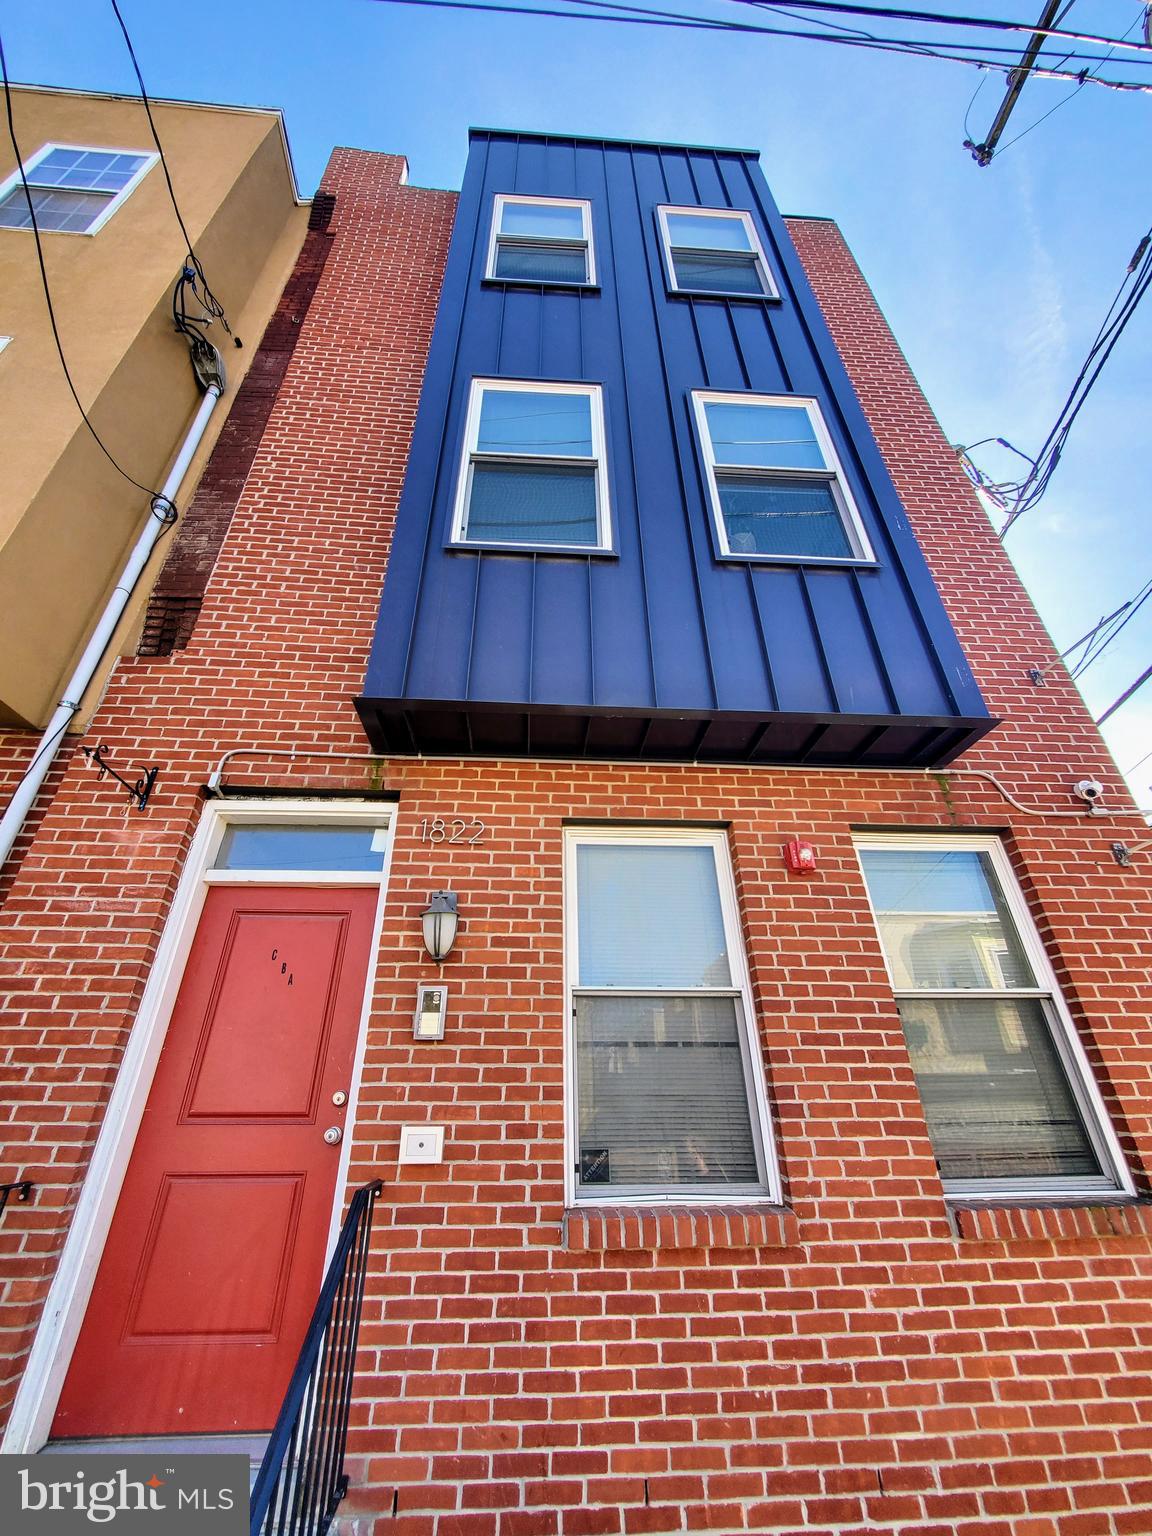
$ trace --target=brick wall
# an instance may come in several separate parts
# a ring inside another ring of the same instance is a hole
[[[1152,1531],[1152,1234],[1147,1207],[951,1214],[946,1206],[850,838],[854,826],[983,827],[1003,833],[1141,1183],[1152,1151],[1145,959],[1152,863],[1117,870],[1107,844],[1141,825],[1020,812],[980,777],[558,763],[400,760],[335,772],[248,757],[228,777],[253,787],[387,788],[399,793],[397,835],[353,1145],[351,1182],[382,1176],[351,1445],[354,1488],[340,1514],[348,1536],[527,1536],[712,1530],[920,1535],[1091,1536]],[[36,1202],[5,1213],[6,1283],[0,1317],[12,1391],[199,810],[198,789],[221,752],[239,746],[364,751],[351,703],[363,673],[454,205],[451,194],[399,187],[397,159],[339,150],[325,182],[338,196],[332,248],[185,650],[120,667],[99,717],[100,736],[121,759],[161,762],[160,788],[146,816],[130,818],[83,763],[70,763],[12,887],[0,960],[10,1075],[8,1168],[37,1180]],[[563,1197],[562,833],[567,817],[727,822],[785,1183],[786,1210],[565,1213]],[[1091,773],[1119,791],[1118,775],[1064,677],[1034,691],[1024,669],[1053,653],[832,225],[795,220],[791,228],[990,704],[1009,721],[963,762],[995,771],[1023,806],[1068,811],[1068,782]],[[443,976],[453,990],[448,1038],[433,1047],[410,1037],[416,983],[436,976],[421,954],[418,913],[438,886],[457,891],[464,921]],[[444,1164],[396,1168],[397,1126],[428,1118],[448,1127]],[[424,817],[481,817],[483,841],[430,849],[419,837]],[[819,849],[816,875],[789,876],[779,849],[799,829]]]

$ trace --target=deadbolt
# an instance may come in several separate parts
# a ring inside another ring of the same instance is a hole
[[[347,1093],[343,1091],[335,1091],[332,1096],[332,1104],[338,1107],[343,1106],[347,1101]]]
[[[337,1145],[342,1139],[343,1132],[340,1127],[336,1126],[331,1126],[323,1132],[323,1140],[330,1145]]]

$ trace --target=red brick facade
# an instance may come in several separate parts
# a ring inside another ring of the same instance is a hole
[[[1119,778],[1075,691],[1058,668],[1036,690],[1026,668],[1052,658],[1050,645],[833,225],[799,219],[790,228],[992,712],[1006,721],[953,771],[933,774],[418,759],[326,767],[247,755],[226,776],[249,787],[396,791],[397,832],[353,1144],[351,1182],[381,1177],[343,1524],[349,1536],[537,1536],[717,1530],[920,1536],[1115,1536],[1152,1531],[1152,1219],[1148,1205],[957,1212],[946,1205],[851,839],[854,828],[985,828],[1004,836],[1142,1192],[1152,1151],[1152,1041],[1145,1012],[1152,861],[1118,869],[1108,847],[1143,824],[1076,815],[1070,782],[1094,774],[1125,809]],[[8,1208],[0,1232],[6,1279],[0,1314],[10,1402],[215,762],[232,747],[364,752],[352,699],[361,684],[455,203],[454,195],[399,186],[397,158],[339,150],[324,184],[337,194],[332,247],[185,650],[120,666],[97,721],[115,761],[160,763],[160,786],[145,816],[132,815],[76,754],[41,822],[3,908],[6,1176],[35,1179],[34,1204]],[[786,1208],[565,1211],[561,837],[567,818],[727,824],[784,1180]],[[437,886],[459,893],[462,934],[443,972],[454,993],[449,1035],[431,1051],[410,1036],[416,984],[436,977],[420,946],[418,913]],[[397,1168],[397,1126],[428,1119],[448,1127],[442,1166]],[[422,818],[458,816],[484,820],[484,842],[431,848],[419,838]],[[799,830],[819,851],[815,875],[788,874],[780,844]],[[971,768],[994,772],[1024,811]]]

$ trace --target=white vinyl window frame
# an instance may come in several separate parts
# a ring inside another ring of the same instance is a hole
[[[872,565],[878,562],[816,398],[791,395],[768,395],[746,392],[693,391],[691,396],[718,550],[722,559],[759,564],[843,565]],[[734,551],[730,545],[717,479],[718,473],[764,480],[808,481],[828,486],[853,553],[846,556],[799,555]],[[730,462],[717,463],[705,406],[711,403],[789,408],[805,413],[826,466],[823,470],[776,468]]]
[[[495,194],[484,280],[504,284],[574,288],[596,287],[597,283],[591,202],[586,199],[507,193]],[[501,244],[531,249],[584,250],[586,268],[585,277],[576,281],[553,278],[527,278],[499,275],[496,269]],[[573,208],[580,210],[582,218],[582,239],[570,240],[541,235],[503,234],[502,227],[504,208],[510,204],[518,204]]]
[[[399,807],[386,801],[222,800],[206,802],[187,855],[103,1118],[69,1229],[0,1444],[0,1454],[36,1454],[48,1440],[57,1403],[83,1319],[207,895],[214,886],[289,887],[376,887],[377,897],[344,1122],[347,1129],[339,1154],[324,1264],[336,1243],[356,1137],[358,1115]],[[229,826],[299,825],[304,826],[362,826],[388,834],[382,867],[374,871],[263,869],[255,867],[221,870],[214,867]]]
[[[83,230],[57,230],[40,226],[41,235],[59,234],[84,237],[96,235],[113,216],[159,160],[159,154],[136,148],[131,149],[100,145],[84,145],[50,142],[43,145],[23,163],[24,176],[30,190],[57,191],[91,191],[100,196],[99,189],[82,189],[37,182],[35,172],[37,166],[54,150],[110,155],[126,155],[141,159],[142,163],[122,189],[107,195],[106,205]],[[23,188],[19,166],[0,185],[0,205],[17,188]],[[0,226],[0,233],[29,233],[31,229],[16,229],[9,226]]]
[[[879,939],[895,1000],[1027,1000],[1039,1003],[1086,1134],[1103,1170],[1101,1178],[942,1180],[945,1195],[963,1203],[1029,1202],[1037,1205],[1115,1197],[1136,1198],[1136,1188],[1093,1072],[1044,945],[1000,837],[861,833],[853,838],[870,909]],[[989,856],[1001,895],[1036,984],[1030,987],[997,988],[911,988],[898,984],[881,935],[879,916],[872,899],[861,855],[866,849],[905,851],[982,852]]]
[[[758,301],[765,299],[779,301],[780,295],[752,214],[746,210],[724,209],[696,206],[660,205],[656,209],[667,284],[671,293],[697,297]],[[759,294],[745,291],[681,286],[676,271],[674,256],[677,251],[698,255],[714,254],[723,258],[739,254],[726,247],[677,247],[673,245],[668,218],[670,214],[730,220],[741,223],[747,236],[762,290]]]
[[[606,455],[603,392],[600,384],[547,382],[527,379],[475,378],[471,382],[465,423],[463,451],[457,481],[449,541],[452,548],[520,550],[540,554],[614,554]],[[521,541],[469,536],[467,525],[474,466],[477,462],[526,466],[562,465],[593,469],[597,516],[597,539],[595,544],[564,544],[527,540]],[[590,400],[592,456],[567,456],[544,454],[499,454],[477,450],[483,397],[489,391],[536,394],[581,395]]]
[[[726,833],[694,829],[621,827],[565,828],[563,861],[565,946],[564,962],[565,990],[564,1074],[565,1078],[565,1199],[567,1207],[750,1204],[781,1204],[783,1199],[782,1181],[764,1070],[763,1053],[759,1035]],[[736,1002],[737,1026],[748,1097],[749,1117],[761,1183],[734,1187],[729,1183],[658,1186],[580,1186],[578,1171],[580,1155],[575,1007],[578,996],[663,996],[731,997]],[[579,981],[579,937],[577,883],[577,848],[587,846],[707,846],[713,853],[732,983],[728,988],[583,987]]]

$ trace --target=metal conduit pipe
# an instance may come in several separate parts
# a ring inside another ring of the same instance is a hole
[[[138,538],[61,699],[0,822],[0,868],[5,863],[63,741],[67,728],[76,714],[155,545],[175,515],[175,498],[223,390],[221,383],[213,382],[206,385],[204,397],[160,492],[152,501],[148,522]]]
[[[680,765],[654,762],[651,766],[679,766],[720,769],[751,768],[760,772],[855,773],[866,775],[910,774],[923,777],[962,776],[977,777],[991,784],[1005,801],[1020,813],[1035,817],[1086,820],[1152,816],[1152,809],[1109,810],[1094,804],[1086,805],[1082,810],[1030,807],[1017,800],[990,770],[971,767],[920,768],[848,766],[825,769],[808,765],[691,762]],[[418,753],[390,756],[386,754],[242,747],[230,750],[221,757],[206,781],[206,791],[217,798],[223,795],[223,773],[228,763],[239,757],[298,761],[356,762],[375,763],[417,761],[522,762],[526,759],[480,754],[455,759]],[[634,759],[588,758],[577,761],[636,768],[637,763]],[[546,759],[557,762],[563,759]]]

